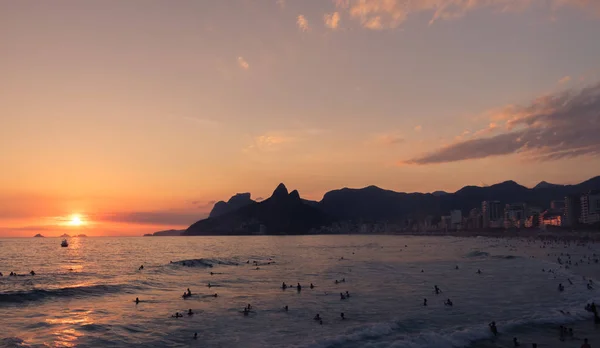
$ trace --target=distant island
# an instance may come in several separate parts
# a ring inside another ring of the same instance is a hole
[[[80,234],[75,237],[84,238],[88,236],[84,234]]]
[[[497,228],[538,228],[545,215],[550,222],[550,215],[565,214],[565,196],[577,204],[581,195],[600,189],[600,175],[576,185],[563,185],[541,182],[533,188],[528,188],[513,181],[507,181],[489,186],[467,186],[453,193],[441,191],[430,193],[407,193],[388,190],[373,186],[358,189],[344,188],[327,192],[321,201],[303,200],[295,189],[290,194],[284,184],[280,184],[268,199],[257,201],[251,199],[250,193],[238,193],[226,201],[217,202],[207,218],[196,222],[180,234],[185,236],[206,235],[275,235],[329,233],[394,233],[414,231],[456,230]],[[498,225],[491,226],[484,216],[483,203],[488,202],[494,205],[495,221]],[[578,228],[578,215],[570,225],[558,224],[550,227]],[[510,215],[505,221],[511,225],[504,226],[505,208]],[[587,226],[596,229],[595,225],[588,222]],[[159,235],[180,235],[176,233]]]
[[[65,233],[66,234],[61,235],[60,238],[70,238],[71,236]]]
[[[183,230],[178,230],[172,229],[170,230],[160,231],[152,233],[144,234],[143,236],[147,237],[156,236],[180,236],[185,231]]]
[[[45,237],[41,234],[37,234],[33,237],[36,238],[43,238]]]

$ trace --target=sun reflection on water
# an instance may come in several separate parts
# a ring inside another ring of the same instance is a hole
[[[58,318],[52,318],[46,319],[46,323],[47,323],[56,327],[53,333],[55,339],[52,346],[59,347],[75,347],[78,339],[85,334],[78,330],[78,328],[84,325],[94,324],[90,316],[91,311],[85,311],[83,312],[69,312],[66,317]]]

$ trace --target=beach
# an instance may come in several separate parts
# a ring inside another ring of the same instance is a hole
[[[199,346],[214,347],[267,347],[284,345],[294,347],[511,347],[514,336],[526,347],[535,342],[540,347],[579,347],[586,336],[593,347],[600,345],[600,339],[591,314],[583,309],[586,303],[600,300],[596,279],[600,279],[600,267],[593,254],[600,255],[599,244],[537,239],[476,237],[335,235],[331,236],[179,237],[143,238],[70,238],[69,248],[60,248],[60,239],[1,239],[0,272],[0,324],[3,328],[1,346],[67,346],[90,347],[105,345],[120,347]],[[561,324],[574,329],[574,335],[560,342],[558,329]],[[494,337],[487,326],[492,320],[498,324],[499,336]],[[253,307],[248,316],[242,313],[248,303]],[[193,296],[183,299],[182,294],[189,288]],[[340,294],[347,291],[351,296],[342,300]],[[563,293],[557,290],[560,282],[566,287]],[[183,313],[183,318],[171,318],[176,312]],[[593,290],[587,288],[588,280],[593,279]],[[312,319],[319,313],[323,324]],[[437,296],[433,290],[436,285],[442,290]],[[7,276],[10,271],[18,272],[18,277]],[[280,287],[283,282],[291,287],[284,290]],[[36,276],[28,275],[29,270],[35,270]],[[450,298],[453,306],[443,305]]]

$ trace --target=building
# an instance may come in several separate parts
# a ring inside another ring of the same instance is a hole
[[[462,223],[462,214],[461,210],[452,210],[450,213],[451,220],[451,224],[453,228],[459,228]]]
[[[540,219],[539,214],[535,214],[528,216],[524,223],[525,228],[536,228],[540,226]]]
[[[481,210],[483,219],[483,228],[489,228],[498,227],[498,222],[503,221],[503,216],[501,203],[498,201],[483,201]]]
[[[564,226],[575,227],[580,223],[581,209],[581,204],[580,197],[575,195],[565,196],[565,205],[563,214],[563,218],[562,222]]]
[[[526,219],[526,213],[527,209],[525,203],[515,203],[511,204],[506,204],[504,212],[504,228],[518,228],[523,227]]]
[[[581,209],[581,217],[580,222],[584,224],[592,224],[600,222],[600,190],[595,190],[585,194],[580,197]]]

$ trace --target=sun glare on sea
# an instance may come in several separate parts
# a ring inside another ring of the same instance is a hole
[[[83,223],[83,221],[80,215],[75,214],[70,216],[69,225],[74,226],[81,226]]]

